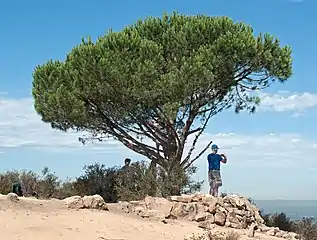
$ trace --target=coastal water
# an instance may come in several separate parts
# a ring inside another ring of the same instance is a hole
[[[258,208],[262,209],[265,213],[283,212],[292,219],[295,220],[301,219],[304,217],[313,217],[317,219],[317,200],[256,200],[254,201]]]

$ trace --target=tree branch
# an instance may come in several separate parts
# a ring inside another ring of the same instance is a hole
[[[188,164],[186,164],[186,166],[184,166],[185,171],[188,167],[189,167],[198,159],[203,155],[210,146],[211,145],[213,141],[210,141],[202,151],[193,159],[188,162]]]
[[[156,152],[158,150],[155,148],[145,144],[138,141],[121,128],[119,124],[117,123],[112,122],[103,112],[98,106],[88,99],[84,98],[84,101],[92,107],[96,109],[101,118],[105,120],[109,129],[107,129],[107,133],[108,132],[120,141],[126,146],[130,148],[136,152],[145,156],[152,160],[156,160],[159,164],[164,164],[164,160],[160,154]],[[134,142],[133,148],[131,147],[131,143],[127,140],[130,140],[133,144]]]

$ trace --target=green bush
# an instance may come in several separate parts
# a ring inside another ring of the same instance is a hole
[[[76,179],[73,184],[75,195],[79,195],[81,196],[98,194],[103,197],[106,202],[117,202],[118,198],[117,197],[115,186],[117,173],[118,171],[116,167],[107,168],[104,164],[95,163],[93,164],[84,166],[84,174]]]
[[[189,168],[186,172],[180,168],[174,168],[174,170],[168,174],[160,167],[151,168],[147,162],[143,161],[133,163],[128,169],[123,171],[119,171],[117,176],[116,183],[116,189],[119,199],[125,201],[144,199],[147,195],[152,196],[159,196],[166,197],[172,195],[180,189],[180,192],[186,194],[194,192],[200,190],[202,185],[203,181],[199,182],[193,181],[191,177],[197,170],[196,166]]]
[[[292,231],[293,225],[294,222],[284,213],[282,211],[282,213],[264,214],[262,214],[262,218],[264,219],[266,225],[270,227],[277,227],[282,230],[285,231]]]
[[[7,194],[12,191],[12,184],[16,182],[21,183],[24,196],[35,196],[42,199],[55,198],[62,199],[70,196],[77,195],[81,196],[98,194],[103,197],[106,202],[116,202],[120,200],[126,201],[144,199],[147,195],[152,196],[161,196],[166,197],[171,195],[176,192],[188,194],[200,190],[203,182],[196,182],[190,177],[197,172],[197,167],[190,167],[185,171],[181,168],[174,167],[168,174],[160,167],[149,166],[147,162],[143,161],[133,163],[127,169],[121,169],[117,167],[106,167],[104,164],[96,163],[84,166],[84,173],[73,181],[68,180],[62,181],[53,173],[47,168],[43,169],[41,175],[35,173],[31,171],[8,171],[0,175],[0,193]]]

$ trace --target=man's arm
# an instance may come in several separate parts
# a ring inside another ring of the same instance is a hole
[[[227,163],[227,158],[225,154],[220,154],[221,158],[222,158],[221,162],[223,163]]]

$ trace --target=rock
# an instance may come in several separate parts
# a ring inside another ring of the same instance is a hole
[[[126,213],[129,213],[130,212],[129,207],[129,203],[127,202],[119,202],[119,209]]]
[[[162,222],[167,223],[166,220],[165,215],[161,212],[157,210],[151,210],[145,209],[141,207],[138,207],[137,210],[140,210],[136,213],[141,217],[144,218],[148,218],[153,219],[153,220]]]
[[[248,233],[248,237],[252,237],[252,239],[255,235],[255,231],[257,228],[257,224],[256,223],[252,223],[250,227],[249,228]]]
[[[215,228],[215,227],[214,223],[208,220],[207,221],[203,221],[198,223],[198,227],[206,230],[211,230]]]
[[[285,233],[284,231],[279,231],[277,232],[276,232],[275,236],[279,238],[284,238],[282,237],[286,234]]]
[[[285,233],[283,236],[283,238],[290,240],[294,240],[299,238],[298,237],[297,234],[292,232],[287,232],[289,233]]]
[[[216,205],[217,201],[217,198],[211,195],[207,194],[203,197],[202,201],[203,205],[209,206],[212,205]]]
[[[277,235],[275,234],[280,231],[279,228],[275,227],[273,227],[269,229],[266,233],[266,235],[273,236]]]
[[[199,203],[190,203],[186,204],[181,202],[175,202],[170,212],[170,214],[173,218],[180,219],[186,219],[191,221],[194,220],[196,215],[200,212],[204,212],[204,210],[203,206],[198,204]]]
[[[135,212],[140,216],[144,218],[155,218],[160,220],[172,218],[175,219],[180,219],[199,222],[200,225],[209,224],[214,224],[240,229],[246,229],[254,223],[259,226],[264,226],[264,221],[260,215],[258,209],[247,198],[236,195],[228,195],[223,198],[219,197],[214,197],[208,194],[196,193],[198,194],[175,196],[171,196],[168,200],[164,198],[154,197],[147,197],[142,201],[132,201],[128,203],[120,203],[120,209],[126,212]],[[263,227],[262,228],[257,231],[262,231]]]
[[[68,208],[73,209],[80,209],[84,208],[84,203],[81,197],[79,196],[74,196],[66,198],[63,201]]]
[[[192,202],[202,202],[205,196],[205,194],[201,193],[196,193],[192,198]]]
[[[215,219],[215,222],[217,225],[224,226],[226,219],[226,215],[224,213],[220,212],[216,212],[215,217],[214,215]]]
[[[226,219],[225,224],[226,227],[231,227],[231,225],[230,221],[227,220],[229,219]]]
[[[220,197],[217,197],[217,204],[215,205],[218,205],[222,207],[224,206],[224,199]]]
[[[135,214],[140,214],[141,212],[145,212],[146,209],[144,207],[140,206],[137,206],[133,208],[133,212],[137,213]]]
[[[154,197],[147,196],[144,201],[146,209],[159,211],[160,212],[166,217],[169,217],[171,211],[174,203],[164,198]]]
[[[181,196],[172,196],[170,197],[171,201],[186,203],[188,203],[192,202],[193,196],[194,195],[186,195],[182,194]]]
[[[251,212],[248,211],[236,209],[234,209],[234,213],[237,215],[241,216],[245,216],[247,212],[248,214]]]
[[[10,201],[14,202],[18,202],[19,200],[19,198],[17,194],[13,193],[9,193],[8,195],[7,193],[7,199]]]
[[[136,212],[135,208],[139,208],[140,207],[145,209],[146,207],[144,202],[142,201],[130,201],[128,204],[128,211],[132,213],[132,212]]]
[[[242,225],[237,217],[234,212],[229,212],[227,216],[227,217],[226,221],[230,222],[231,227],[238,229],[241,229],[242,227]]]
[[[216,212],[220,212],[225,214],[226,215],[228,211],[223,207],[222,206],[218,206],[217,208],[216,206]]]
[[[199,212],[195,217],[195,221],[200,222],[208,220],[211,220],[211,218],[214,223],[214,216],[211,214],[207,212]]]
[[[218,208],[214,205],[210,205],[207,210],[209,213],[214,214],[216,213],[217,209]]]
[[[91,209],[95,209],[108,211],[109,210],[104,200],[100,195],[96,194],[97,195],[88,196],[84,196],[82,199],[84,207],[84,208]]]
[[[259,228],[261,231],[261,232],[265,233],[271,229],[271,228],[264,225],[260,225]]]

